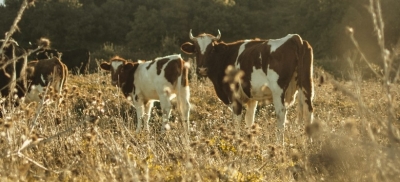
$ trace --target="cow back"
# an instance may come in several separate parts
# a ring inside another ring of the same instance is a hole
[[[33,61],[28,63],[28,80],[31,81],[31,85],[39,85],[43,87],[51,85],[49,86],[53,87],[57,92],[60,92],[62,88],[66,81],[68,71],[67,71],[66,67],[59,59],[54,57],[54,58],[37,61]]]

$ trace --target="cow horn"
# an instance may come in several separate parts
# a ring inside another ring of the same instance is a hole
[[[219,29],[218,28],[218,33],[217,38],[216,36],[213,40],[217,41],[221,38],[221,34]]]
[[[190,31],[189,35],[190,39],[194,41],[195,39],[195,38],[192,34],[192,29],[190,29]]]

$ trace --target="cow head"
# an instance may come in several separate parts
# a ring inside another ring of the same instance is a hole
[[[218,29],[218,35],[216,36],[212,36],[214,35],[204,33],[199,35],[195,38],[192,34],[192,30],[190,30],[189,36],[193,43],[189,42],[182,44],[181,49],[184,53],[191,54],[195,53],[197,65],[197,73],[203,76],[207,76],[208,62],[209,58],[213,53],[215,50],[215,45],[219,39],[220,39],[221,35],[220,31]]]
[[[36,54],[36,59],[39,60],[46,59],[50,59],[54,57],[59,58],[61,58],[62,55],[63,54],[55,49],[43,49],[39,50]]]
[[[101,63],[100,67],[104,70],[111,71],[111,84],[114,86],[123,87],[126,83],[128,80],[128,78],[133,76],[133,71],[137,68],[138,64],[139,63],[135,63],[129,62],[123,59],[118,57],[115,57],[111,59],[109,63],[105,62]]]

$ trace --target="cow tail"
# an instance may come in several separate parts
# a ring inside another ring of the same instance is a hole
[[[51,83],[48,84],[50,84],[54,87],[53,89],[59,93],[60,83],[61,83],[60,72],[61,74],[60,66],[61,65],[57,64],[57,60],[54,60],[53,74],[52,78]]]
[[[62,68],[63,72],[63,79],[62,86],[64,86],[67,81],[68,74],[68,70],[67,66],[63,63],[62,62],[63,70]]]
[[[85,73],[83,74],[89,74],[90,70],[91,56],[91,55],[90,51],[87,51],[87,56],[88,58],[85,70]]]
[[[313,97],[314,93],[313,76],[313,50],[310,44],[305,40],[303,40],[303,46],[304,52],[303,61],[303,70],[302,68],[304,74],[302,78],[302,88],[310,91],[309,92],[307,95],[307,98],[311,99],[310,102],[312,102]],[[310,111],[312,111],[312,108],[309,108]]]
[[[177,93],[178,91],[177,95],[179,102],[178,102],[180,105],[183,100],[184,89],[186,85],[187,81],[186,79],[187,77],[186,73],[185,62],[182,60],[180,60],[180,68],[181,72],[180,77],[179,75],[177,82],[178,80],[176,87]]]
[[[178,92],[177,99],[179,99],[179,105],[178,105],[181,115],[182,120],[186,120],[187,127],[189,127],[189,115],[190,105],[189,101],[190,95],[189,83],[188,79],[189,71],[190,66],[188,62],[185,62],[182,58],[181,61],[181,73],[180,78],[177,85],[178,89],[177,88]]]
[[[65,84],[68,74],[68,69],[65,64],[60,61],[60,70],[59,68],[60,73],[58,73],[60,81],[58,88],[59,90],[58,89],[59,94],[61,94],[63,89],[63,87]]]
[[[307,125],[312,121],[312,117],[313,109],[312,102],[314,93],[313,76],[313,50],[310,44],[306,40],[302,40],[298,54],[299,58],[298,61],[298,83],[299,89],[297,90],[301,93],[298,94],[299,114],[300,119],[305,119]]]

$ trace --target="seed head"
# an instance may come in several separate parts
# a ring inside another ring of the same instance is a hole
[[[310,137],[312,137],[316,135],[320,130],[320,126],[319,122],[313,122],[313,123],[306,126],[306,134]]]
[[[291,154],[291,158],[293,162],[297,162],[300,158],[300,155],[297,149],[293,149],[295,150],[292,150]]]
[[[58,117],[55,118],[55,123],[56,125],[60,125],[61,123],[61,119]]]
[[[44,37],[43,37],[39,39],[38,44],[40,47],[45,48],[49,48],[51,45],[51,43],[49,39]],[[27,2],[34,3],[34,0],[30,0]]]
[[[4,124],[4,126],[7,130],[8,129],[12,127],[12,122],[8,121],[7,120]]]

